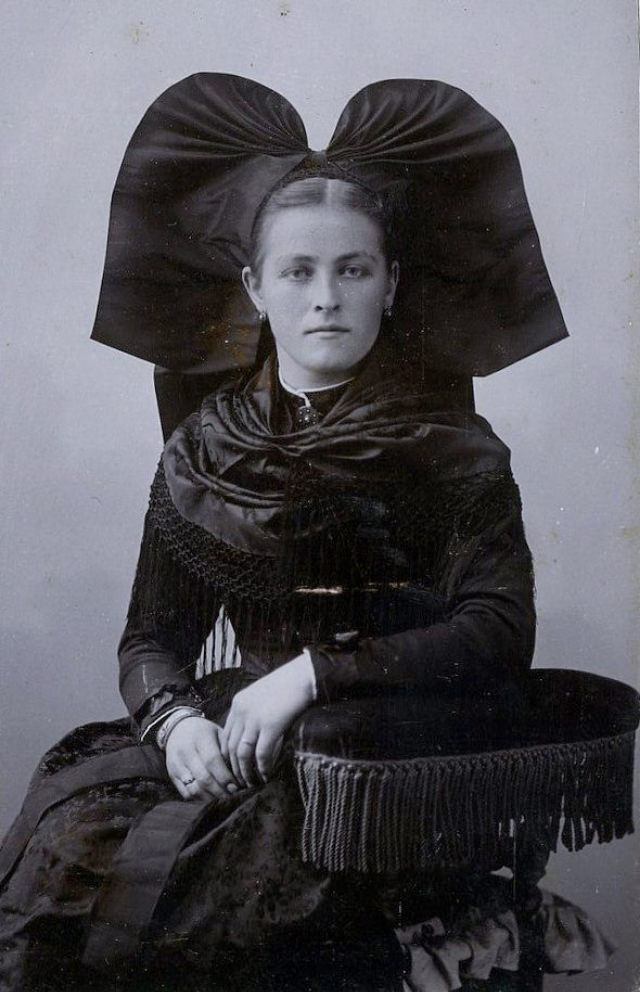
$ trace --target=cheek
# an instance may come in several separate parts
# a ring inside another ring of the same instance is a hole
[[[351,308],[353,314],[362,333],[367,336],[377,333],[380,325],[382,313],[384,305],[384,298],[377,292],[371,291],[361,295],[359,299],[353,299]]]
[[[301,301],[299,293],[279,289],[271,294],[265,302],[272,334],[276,342],[289,350],[297,350],[300,346],[299,336],[296,332],[305,319],[304,306]]]
[[[268,311],[282,314],[299,312],[305,305],[305,294],[299,290],[301,288],[285,284],[274,286],[265,298]]]
[[[377,280],[358,282],[344,287],[344,298],[346,303],[355,309],[359,309],[363,312],[371,313],[382,309],[384,305],[384,298],[386,294],[386,285]]]

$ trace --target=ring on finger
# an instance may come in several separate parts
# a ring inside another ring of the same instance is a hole
[[[196,781],[195,777],[189,777],[189,778],[179,780],[182,782],[183,786],[187,787],[191,785]]]

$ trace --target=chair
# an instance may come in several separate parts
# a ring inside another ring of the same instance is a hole
[[[521,684],[479,699],[452,695],[435,698],[404,694],[381,698],[359,698],[308,710],[293,730],[296,770],[305,813],[301,843],[303,859],[322,870],[376,878],[401,876],[438,867],[444,871],[488,871],[510,869],[520,923],[531,926],[523,956],[529,964],[519,977],[502,972],[494,988],[533,992],[541,987],[544,952],[537,923],[542,898],[538,884],[558,843],[576,851],[593,842],[608,842],[632,831],[632,786],[635,731],[640,717],[638,695],[632,688],[614,680],[581,672],[544,669],[532,671]],[[164,438],[218,385],[221,375],[155,368],[154,380]],[[433,373],[435,388],[449,388],[452,407],[474,410],[472,378]]]
[[[302,841],[303,859],[320,868],[381,876],[390,873],[404,874],[437,868],[443,871],[511,869],[516,913],[526,942],[539,944],[517,984],[503,986],[515,989],[540,989],[546,952],[540,931],[542,915],[549,921],[562,901],[547,904],[538,887],[551,852],[561,843],[572,852],[594,842],[608,842],[632,832],[632,788],[635,733],[640,715],[639,697],[633,688],[611,679],[576,671],[542,669],[529,672],[522,685],[484,698],[400,696],[356,699],[311,709],[304,714],[294,729],[295,762],[305,813]],[[594,928],[590,935],[600,967],[606,958],[607,945]],[[566,970],[557,957],[567,958],[565,948],[545,963],[549,970]],[[576,927],[589,928],[587,920],[576,919]]]

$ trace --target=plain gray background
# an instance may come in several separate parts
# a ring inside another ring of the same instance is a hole
[[[115,654],[133,576],[147,494],[161,445],[149,366],[88,341],[101,275],[111,190],[127,141],[149,103],[168,85],[195,71],[228,71],[253,77],[287,95],[304,118],[312,147],[324,148],[345,101],[367,82],[392,76],[439,78],[464,88],[503,122],[516,142],[545,255],[572,338],[477,385],[477,406],[511,447],[537,570],[539,629],[536,665],[585,669],[636,683],[638,654],[640,407],[637,379],[639,353],[633,321],[637,307],[637,17],[632,0],[466,0],[211,0],[207,3],[126,0],[5,0],[3,6],[1,143],[2,323],[0,342],[1,597],[2,829],[17,811],[30,772],[42,751],[76,723],[120,716]],[[548,988],[632,992],[640,966],[637,944],[637,845],[629,840],[554,857],[546,884],[592,911],[621,945],[608,973],[550,980]]]

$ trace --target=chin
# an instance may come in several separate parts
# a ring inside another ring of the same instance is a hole
[[[305,356],[304,364],[309,371],[326,375],[336,374],[344,377],[358,369],[368,352],[364,355],[340,354],[333,349],[330,354],[319,354],[312,356]]]
[[[361,363],[355,363],[347,362],[343,364],[319,364],[312,367],[308,367],[309,371],[316,375],[321,376],[325,379],[332,380],[339,380],[349,378],[355,375]]]

